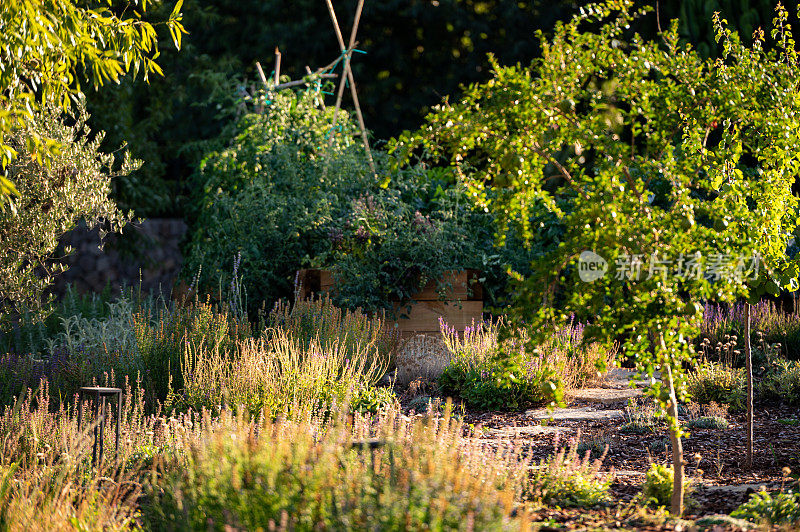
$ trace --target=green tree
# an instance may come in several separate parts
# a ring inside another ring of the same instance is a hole
[[[154,25],[144,19],[147,1],[116,5],[110,0],[105,5],[90,8],[75,0],[4,0],[0,5],[0,164],[4,171],[20,152],[9,143],[8,137],[22,130],[26,130],[25,149],[40,163],[48,164],[59,148],[54,139],[42,138],[34,125],[36,109],[53,104],[67,111],[75,97],[82,94],[83,83],[98,87],[108,82],[118,83],[125,72],[141,70],[146,81],[151,73],[163,74],[155,60],[159,55],[157,34]],[[178,1],[165,23],[176,47],[180,47],[182,28],[180,11],[182,0]],[[0,177],[0,207],[20,194],[6,174]]]
[[[4,139],[18,155],[6,165],[9,178],[15,182],[21,197],[16,202],[15,210],[7,209],[0,211],[0,316],[16,307],[19,311],[23,306],[38,315],[45,306],[41,296],[55,275],[64,270],[64,265],[50,260],[57,249],[59,237],[76,226],[78,220],[84,219],[90,228],[101,224],[101,235],[106,230],[119,230],[129,218],[123,215],[109,197],[112,177],[132,171],[142,163],[130,159],[126,154],[120,168],[114,171],[114,156],[97,151],[103,138],[102,131],[92,137],[86,125],[88,116],[81,98],[75,107],[74,117],[65,117],[59,107],[50,104],[34,111],[33,120],[26,122],[24,129],[16,129]],[[47,166],[37,160],[28,141],[32,137],[50,139],[61,148],[51,156]]]
[[[114,147],[124,140],[130,141],[134,156],[148,160],[140,170],[114,183],[114,195],[121,207],[134,210],[141,216],[182,216],[192,187],[190,177],[232,116],[228,111],[237,107],[235,100],[243,89],[260,88],[254,64],[259,60],[269,76],[276,45],[282,52],[281,73],[294,79],[306,75],[305,65],[315,68],[331,62],[340,51],[324,0],[185,0],[185,26],[190,29],[179,54],[164,45],[159,61],[169,76],[151,80],[150,87],[128,78],[121,85],[88,98],[94,128],[108,131],[107,144]],[[555,21],[570,16],[583,0],[532,1],[496,0],[476,2],[469,0],[367,0],[359,28],[358,47],[367,54],[356,54],[352,62],[367,126],[380,140],[418,126],[424,114],[446,94],[457,91],[461,84],[487,79],[490,67],[485,54],[494,49],[503,62],[527,61],[538,54],[538,42],[531,38],[536,28],[549,29]],[[349,29],[357,2],[336,2],[340,22]],[[154,18],[166,15],[156,9]]]
[[[474,199],[523,229],[539,250],[532,264],[533,274],[519,281],[518,311],[541,335],[566,322],[571,312],[592,321],[585,338],[622,342],[625,354],[650,375],[660,369],[663,383],[653,379],[651,393],[669,413],[675,472],[671,511],[680,515],[683,501],[683,453],[676,404],[686,396],[683,376],[694,355],[691,339],[698,336],[705,301],[732,301],[738,297],[795,286],[799,266],[786,255],[789,238],[798,225],[798,202],[791,189],[800,169],[800,131],[798,127],[800,69],[786,11],[779,8],[771,34],[774,44],[766,51],[762,33],[748,47],[717,15],[713,20],[723,53],[717,59],[705,59],[680,40],[677,20],[655,41],[647,41],[629,30],[644,10],[633,13],[631,0],[611,0],[589,7],[567,24],[557,24],[552,40],[542,39],[542,57],[528,68],[496,66],[492,80],[469,87],[459,102],[440,105],[416,134],[403,135],[392,147],[402,157],[422,148],[429,159],[449,161],[453,172],[471,187]]]

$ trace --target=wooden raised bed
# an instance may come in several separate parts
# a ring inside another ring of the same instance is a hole
[[[475,269],[450,272],[444,281],[452,287],[442,300],[436,290],[437,283],[431,281],[419,292],[413,296],[412,301],[405,305],[395,304],[395,314],[401,317],[391,323],[404,337],[416,334],[431,334],[440,332],[439,318],[443,318],[446,323],[460,332],[473,323],[479,323],[483,317],[483,289],[477,281],[479,274]],[[298,281],[300,288],[298,296],[303,299],[335,290],[335,282],[332,274],[329,270],[315,269],[307,269],[298,271]]]

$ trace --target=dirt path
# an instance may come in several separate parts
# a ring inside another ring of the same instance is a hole
[[[601,454],[607,444],[609,449],[602,466],[604,470],[616,472],[612,490],[621,502],[630,500],[639,492],[646,472],[652,462],[670,463],[667,431],[663,428],[651,428],[636,432],[619,430],[630,421],[630,410],[626,409],[629,399],[643,397],[639,401],[646,405],[642,392],[645,382],[637,382],[637,388],[631,388],[629,382],[636,377],[630,370],[616,369],[596,387],[569,393],[567,407],[553,410],[536,409],[518,413],[488,412],[467,412],[467,422],[483,427],[486,440],[512,439],[521,440],[536,458],[551,455],[555,442],[575,441],[578,437],[591,451],[593,456]],[[730,512],[763,486],[769,489],[778,489],[782,486],[784,466],[800,473],[800,421],[797,409],[775,404],[758,404],[756,409],[754,466],[752,470],[744,470],[745,447],[744,418],[743,414],[728,414],[728,428],[693,428],[684,443],[688,474],[693,480],[694,488],[692,496],[695,502],[687,517],[694,518],[705,515]],[[694,416],[689,412],[684,412],[684,421]]]

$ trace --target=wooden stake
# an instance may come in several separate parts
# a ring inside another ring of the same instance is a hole
[[[256,67],[260,78],[265,87],[265,88],[269,89],[269,87],[268,82],[261,65],[260,66],[260,62],[256,61]]]
[[[353,99],[360,130],[365,150],[372,173],[377,179],[377,172],[370,148],[365,125],[359,102],[355,83],[353,75],[348,65],[347,75],[349,79],[351,90],[351,95]]]
[[[277,85],[272,88],[275,90],[281,90],[292,87],[304,85],[309,83],[308,80],[302,79],[304,80],[295,80],[287,82]],[[317,77],[325,79],[332,79],[338,77],[338,75],[334,73],[328,74],[318,74]]]
[[[343,69],[346,73],[348,67],[351,51],[350,49],[353,45],[361,8],[364,0],[359,0],[356,16],[353,27],[351,31],[351,38],[350,47],[345,48],[342,35],[331,0],[325,0],[334,25],[335,32],[340,45],[342,55]],[[328,152],[332,146],[334,133],[337,123],[339,110],[341,106],[345,85],[348,79],[347,76],[342,76],[338,88],[331,129],[331,134],[329,135]],[[323,173],[323,178],[327,170],[327,156],[326,163]]]
[[[344,63],[344,69],[345,75],[340,82],[336,105],[333,118],[332,129],[336,126],[338,111],[340,107],[343,90],[343,84],[349,81],[354,105],[365,150],[371,170],[374,176],[377,177],[376,169],[369,145],[367,133],[361,109],[353,74],[350,65],[350,60],[355,43],[355,39],[360,21],[360,17],[363,9],[364,0],[359,0],[350,37],[350,43],[348,48],[346,48],[338,21],[331,0],[325,0],[331,17],[339,44],[343,54],[345,54]],[[332,136],[329,140],[329,149],[332,144]]]
[[[754,390],[751,341],[751,306],[748,301],[745,305],[745,331],[744,331],[746,366],[747,388],[747,416],[746,465],[748,469],[752,469],[753,465],[754,416]]]
[[[276,46],[275,51],[276,62],[274,76],[274,82],[276,87],[279,85],[280,81],[281,56],[281,51],[280,53],[278,46],[277,48]]]
[[[324,111],[326,107],[324,100],[324,96],[320,96],[318,100],[320,105]],[[307,64],[306,67],[306,71],[308,76],[312,76],[313,74],[309,66]],[[326,76],[326,74],[320,74],[321,78],[322,77]]]

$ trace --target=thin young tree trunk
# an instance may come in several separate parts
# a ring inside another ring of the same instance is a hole
[[[670,428],[670,434],[673,462],[673,491],[671,499],[671,513],[675,516],[680,517],[683,512],[684,490],[684,466],[682,442],[678,432],[679,428],[678,419],[678,407],[671,367],[666,362],[664,366],[666,370],[669,389],[669,398],[668,415],[674,419],[673,424]]]
[[[749,302],[745,304],[745,357],[747,381],[747,438],[746,461],[747,468],[752,468],[753,464],[753,449],[754,427],[754,389],[752,360],[751,337],[751,306]]]

